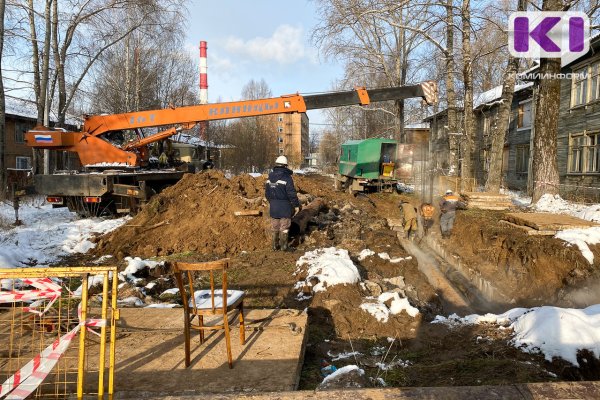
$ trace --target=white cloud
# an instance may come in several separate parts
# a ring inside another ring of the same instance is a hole
[[[298,61],[304,58],[312,59],[304,44],[303,38],[304,32],[301,27],[295,27],[288,25],[280,25],[273,33],[271,37],[257,37],[246,41],[237,37],[229,37],[225,43],[225,47],[229,52],[260,61],[275,61],[281,64],[290,64]]]

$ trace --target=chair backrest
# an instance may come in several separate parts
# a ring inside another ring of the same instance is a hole
[[[222,309],[223,313],[227,314],[227,270],[229,266],[229,259],[223,259],[215,261],[197,263],[177,262],[174,263],[174,272],[182,298],[184,308],[189,309],[189,298],[191,298],[192,308],[197,311],[197,307],[194,286],[194,272],[208,272],[210,279],[210,287],[211,307],[212,313],[216,312],[215,301],[215,282],[214,275],[215,271],[222,271],[222,285],[221,283]],[[183,276],[187,277],[187,284],[189,287],[189,293],[187,293]]]

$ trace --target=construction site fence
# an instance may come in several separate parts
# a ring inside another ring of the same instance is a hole
[[[1,381],[0,398],[14,399],[35,398],[81,398],[90,396],[112,399],[114,391],[114,380],[116,337],[116,323],[118,319],[117,298],[118,280],[116,267],[96,266],[92,267],[69,267],[0,269],[0,377]]]

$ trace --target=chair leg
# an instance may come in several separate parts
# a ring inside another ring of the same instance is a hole
[[[203,321],[203,317],[202,315],[198,315],[200,329],[199,330],[200,344],[203,344],[204,340],[204,336]]]
[[[185,352],[185,364],[186,368],[190,366],[191,362],[190,357],[190,319],[189,314],[186,313],[185,317],[184,318],[184,330]]]
[[[243,345],[245,344],[245,327],[243,311],[244,313],[243,305],[243,301],[239,306],[239,311],[240,339],[240,344]]]
[[[232,356],[230,338],[230,330],[228,318],[228,314],[226,312],[223,316],[224,324],[225,335],[228,360],[229,368],[233,368],[232,360]]]

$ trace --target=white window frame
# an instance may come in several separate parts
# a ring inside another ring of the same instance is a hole
[[[588,99],[588,103],[598,101],[600,100],[600,60],[590,64],[588,90],[589,94]],[[594,85],[594,79],[595,81],[595,88]]]
[[[532,99],[527,99],[527,100],[520,101],[517,109],[517,113],[521,112],[520,111],[522,106],[523,111],[522,126],[519,126],[520,119],[518,114],[517,115],[517,131],[527,130],[531,130],[533,116],[532,113]],[[529,116],[528,125],[525,125],[525,115],[528,115],[525,111],[525,106],[529,106],[528,112]]]
[[[519,176],[527,176],[529,168],[529,164],[530,150],[528,144],[524,144],[520,145],[517,145],[515,149],[515,173]]]
[[[569,174],[581,174],[585,173],[585,169],[586,165],[585,160],[585,150],[587,143],[587,137],[582,132],[577,134],[571,134],[569,138],[568,157],[568,161],[567,170]],[[574,144],[575,140],[582,143],[578,143],[577,149],[574,148]],[[575,162],[580,168],[572,168]],[[575,149],[577,151],[575,154]]]
[[[21,156],[16,156],[15,159],[15,169],[20,170],[30,170],[31,168],[31,157]],[[26,167],[24,169],[20,163],[25,162]]]
[[[584,154],[585,152],[584,161],[585,162],[584,169],[584,173],[589,174],[596,174],[600,173],[600,132],[594,132],[586,134],[586,143],[584,146]]]

